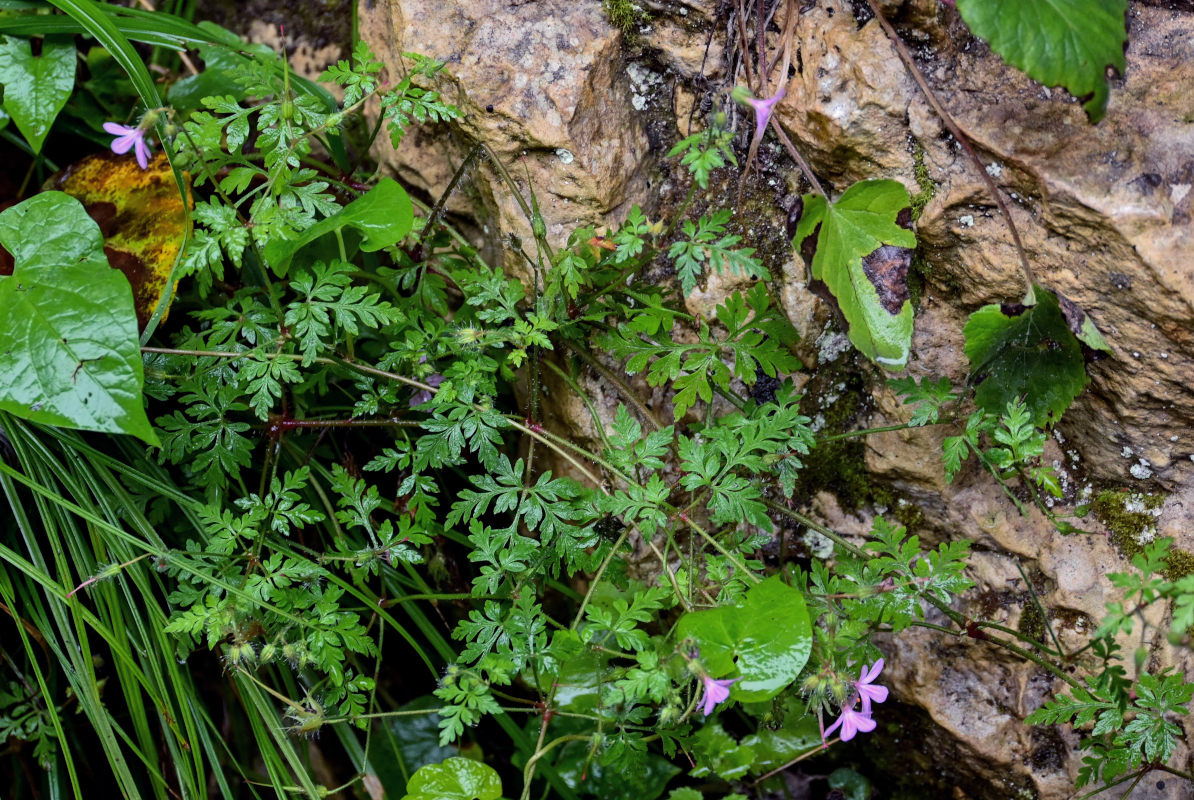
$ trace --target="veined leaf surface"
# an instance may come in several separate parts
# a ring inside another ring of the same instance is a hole
[[[900,212],[911,205],[910,195],[902,183],[891,180],[872,180],[857,183],[850,187],[837,202],[831,204],[821,195],[805,195],[803,213],[796,230],[794,246],[798,248],[807,237],[816,234],[816,249],[811,266],[813,278],[824,282],[837,301],[848,325],[849,340],[868,358],[886,369],[897,371],[905,368],[910,352],[914,313],[907,295],[906,268],[875,268],[897,255],[883,251],[884,247],[915,248],[915,234],[896,223]]]
[[[154,445],[159,444],[142,406],[143,371],[132,292],[124,275],[108,265],[100,230],[78,201],[60,192],[44,192],[0,214],[0,243],[14,256],[14,274],[0,279],[0,375],[0,409],[34,422],[111,433],[128,433]]]

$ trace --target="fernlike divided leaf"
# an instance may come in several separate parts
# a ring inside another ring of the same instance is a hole
[[[898,371],[904,368],[909,357],[913,325],[913,311],[908,298],[906,250],[916,246],[915,234],[896,223],[900,212],[910,207],[911,199],[903,184],[893,180],[867,180],[852,185],[836,203],[829,204],[821,195],[804,195],[804,211],[798,224],[793,245],[799,249],[807,237],[816,235],[816,248],[811,265],[812,277],[825,283],[837,301],[849,327],[849,339],[867,358],[889,370]]]
[[[3,311],[0,342],[0,409],[33,422],[110,433],[128,433],[154,445],[159,444],[142,405],[143,372],[132,292],[125,276],[108,265],[100,229],[78,201],[60,192],[44,192],[0,214],[0,243],[15,257],[14,274],[0,279],[0,307]]]
[[[1091,121],[1096,123],[1104,117],[1109,98],[1108,67],[1122,73],[1126,65],[1124,51],[1127,35],[1125,19],[1128,0],[957,0],[957,8],[972,32],[984,40],[1006,61],[1046,86],[1063,86],[1074,96],[1086,99],[1084,106]]]

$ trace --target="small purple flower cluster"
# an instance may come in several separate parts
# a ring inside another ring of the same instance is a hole
[[[876,723],[872,717],[872,703],[882,703],[887,699],[889,691],[886,687],[874,685],[873,681],[878,677],[884,667],[884,661],[881,657],[875,664],[863,668],[858,681],[853,682],[854,692],[842,708],[840,717],[823,732],[823,741],[827,741],[834,731],[841,726],[841,741],[849,741],[859,732],[869,732],[875,729]],[[861,700],[861,710],[857,711],[853,708]]]

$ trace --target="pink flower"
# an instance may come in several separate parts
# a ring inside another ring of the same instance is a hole
[[[854,682],[854,686],[861,700],[863,714],[871,715],[871,703],[882,703],[887,699],[889,692],[888,688],[872,684],[884,668],[884,659],[881,658],[869,668],[864,667],[857,682]]]
[[[702,675],[703,686],[704,690],[701,702],[703,706],[703,713],[706,717],[711,714],[715,706],[728,699],[730,692],[729,687],[739,679],[727,679],[719,680],[713,679],[706,675]]]
[[[828,728],[824,731],[823,740],[828,740],[834,730],[841,726],[842,730],[841,741],[850,741],[859,731],[868,732],[875,730],[876,723],[870,715],[869,710],[856,711],[852,708],[858,700],[858,696],[853,696],[842,710],[841,716]]]
[[[131,127],[109,122],[102,125],[105,131],[117,137],[111,144],[111,150],[116,154],[124,154],[133,148],[137,162],[142,169],[147,169],[150,152],[142,130],[138,127]]]
[[[858,681],[852,682],[856,692],[842,709],[841,715],[823,734],[823,741],[828,739],[834,730],[840,726],[842,730],[841,737],[842,741],[849,741],[859,732],[869,732],[875,730],[876,724],[872,717],[872,703],[882,703],[888,698],[889,692],[888,688],[872,684],[884,668],[884,660],[881,658],[871,666],[863,668]],[[861,711],[855,711],[853,707],[861,700]]]
[[[767,127],[775,105],[785,96],[786,90],[781,86],[773,97],[763,100],[752,97],[746,89],[742,87],[737,88],[731,95],[740,102],[751,106],[755,110],[756,122],[755,138],[760,138]]]
[[[432,400],[433,392],[423,389],[414,394],[409,401],[409,407],[414,408]],[[439,373],[435,373],[424,378],[422,382],[436,389],[446,380],[445,376]]]

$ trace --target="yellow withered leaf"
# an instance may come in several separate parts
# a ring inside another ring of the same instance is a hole
[[[102,153],[89,156],[68,167],[53,178],[45,188],[59,190],[78,199],[99,226],[105,241],[104,251],[111,265],[124,273],[132,286],[139,326],[143,329],[162,295],[181,246],[186,223],[185,208],[167,158],[159,153],[150,160],[147,169],[142,170],[133,157]]]

